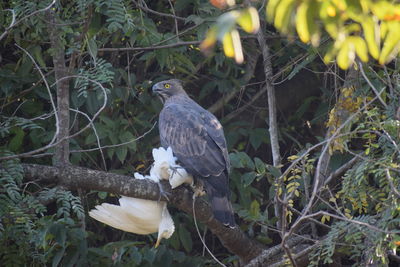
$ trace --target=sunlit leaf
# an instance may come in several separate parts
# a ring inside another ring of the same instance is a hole
[[[258,30],[260,25],[259,22],[259,18],[257,10],[253,7],[249,7],[249,8],[242,10],[239,17],[237,18],[237,22],[243,29],[244,30],[249,33],[256,33]]]
[[[233,43],[232,36],[230,32],[229,32],[225,34],[222,41],[223,45],[223,50],[226,56],[229,57],[233,58],[235,56],[235,52]]]
[[[379,57],[379,62],[380,64],[384,64],[392,60],[394,56],[398,53],[400,46],[400,22],[392,22],[390,25],[385,41],[384,41],[381,53]]]
[[[275,14],[277,6],[278,6],[281,1],[282,0],[269,0],[266,6],[266,11],[267,19],[271,24],[274,20]]]
[[[348,68],[353,62],[355,58],[355,49],[354,45],[347,40],[345,40],[339,50],[337,57],[337,62],[340,68],[344,69],[348,69]]]
[[[351,36],[349,37],[348,38],[348,42],[350,42],[355,48],[356,53],[359,58],[364,62],[367,62],[368,60],[368,49],[365,40],[358,36]]]
[[[275,16],[274,21],[274,23],[275,27],[284,33],[288,33],[289,29],[290,19],[291,21],[292,13],[293,9],[296,2],[295,0],[282,0],[277,7]]]
[[[369,52],[373,58],[378,59],[379,57],[379,34],[377,37],[377,33],[376,28],[378,27],[374,21],[371,17],[367,17],[361,22],[364,33],[365,39],[366,40],[369,51]]]

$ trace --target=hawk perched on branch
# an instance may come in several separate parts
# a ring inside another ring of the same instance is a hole
[[[213,212],[215,218],[224,224],[231,227],[235,227],[234,214],[230,201],[229,180],[228,174],[230,165],[227,148],[222,126],[215,116],[203,108],[191,99],[183,89],[181,81],[173,79],[156,83],[152,88],[153,92],[158,94],[164,105],[159,117],[159,128],[161,144],[164,148],[171,147],[174,154],[181,163],[182,166],[194,176],[201,179],[204,183],[206,191],[210,199]]]

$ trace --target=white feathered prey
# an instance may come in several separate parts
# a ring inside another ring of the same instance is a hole
[[[171,237],[175,229],[174,223],[168,211],[166,201],[155,201],[123,196],[119,200],[119,205],[105,203],[97,206],[89,212],[89,216],[97,220],[120,230],[137,234],[145,235],[158,232],[156,248],[163,237],[167,239]],[[162,179],[169,180],[172,189],[184,183],[193,184],[193,177],[187,173],[185,169],[176,164],[176,159],[173,155],[171,148],[154,148],[153,153],[154,163],[150,171],[150,175],[144,175],[137,173],[133,174],[136,179],[148,179],[157,183]]]

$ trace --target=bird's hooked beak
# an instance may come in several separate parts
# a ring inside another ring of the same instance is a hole
[[[165,100],[166,100],[166,96],[164,95],[163,90],[164,88],[162,84],[158,83],[157,82],[154,86],[153,84],[152,90],[153,94],[157,95],[160,99],[163,104],[164,104]]]
[[[158,235],[158,237],[156,243],[154,247],[157,248],[160,244],[160,243],[163,238],[164,233],[159,232]],[[166,232],[167,232],[167,230],[163,231]]]
[[[163,88],[163,86],[159,83],[155,83],[157,84],[154,84],[152,88],[152,92],[155,94],[160,94],[162,92]]]

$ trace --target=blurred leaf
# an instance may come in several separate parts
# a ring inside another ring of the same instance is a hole
[[[390,24],[388,33],[384,41],[381,53],[379,57],[379,63],[383,65],[383,64],[387,63],[393,59],[398,53],[400,48],[400,23],[399,21],[395,21]]]
[[[258,201],[257,200],[253,200],[251,203],[249,213],[250,211],[250,215],[254,218],[256,218],[260,217],[260,205]]]
[[[277,168],[271,165],[268,165],[267,163],[267,168],[269,172],[274,176],[272,177],[278,178],[282,175],[281,171]]]
[[[349,38],[348,36],[348,41],[354,46],[356,53],[360,59],[364,62],[367,62],[368,60],[368,49],[365,40],[358,36],[350,36]]]
[[[178,231],[180,240],[184,248],[187,252],[191,252],[192,248],[192,241],[190,233],[187,230],[184,225],[181,225]]]
[[[366,40],[369,51],[369,52],[373,58],[378,59],[379,57],[379,53],[378,40],[375,38],[377,37],[376,30],[377,26],[372,17],[365,17],[361,22],[361,24],[363,28],[365,39]]]
[[[243,29],[244,30],[249,33],[256,33],[258,30],[260,25],[259,22],[259,18],[257,10],[253,7],[250,7],[245,9],[241,10],[240,15],[237,19],[236,21]]]
[[[249,186],[254,180],[256,177],[256,173],[252,171],[253,172],[249,172],[242,175],[242,182],[245,187]]]
[[[275,27],[281,31],[286,34],[289,33],[289,28],[290,22],[292,15],[293,9],[295,6],[296,1],[294,0],[282,0],[276,8],[276,12],[274,20],[274,23]]]
[[[98,48],[96,42],[94,38],[92,38],[87,40],[88,50],[89,53],[93,59],[95,61],[97,57]]]
[[[13,127],[10,132],[10,133],[14,134],[14,135],[8,145],[8,149],[11,151],[15,152],[19,151],[22,145],[23,140],[25,135],[25,132],[19,127]]]
[[[116,149],[116,154],[121,163],[123,163],[125,161],[126,157],[128,151],[126,146],[121,146],[117,148]]]
[[[256,168],[257,173],[262,174],[264,174],[266,170],[266,165],[262,160],[257,157],[255,157],[254,160],[255,166],[255,170]]]
[[[340,68],[344,69],[348,69],[348,68],[353,62],[355,58],[355,47],[350,44],[349,40],[345,40],[342,44],[337,56],[337,62]]]

